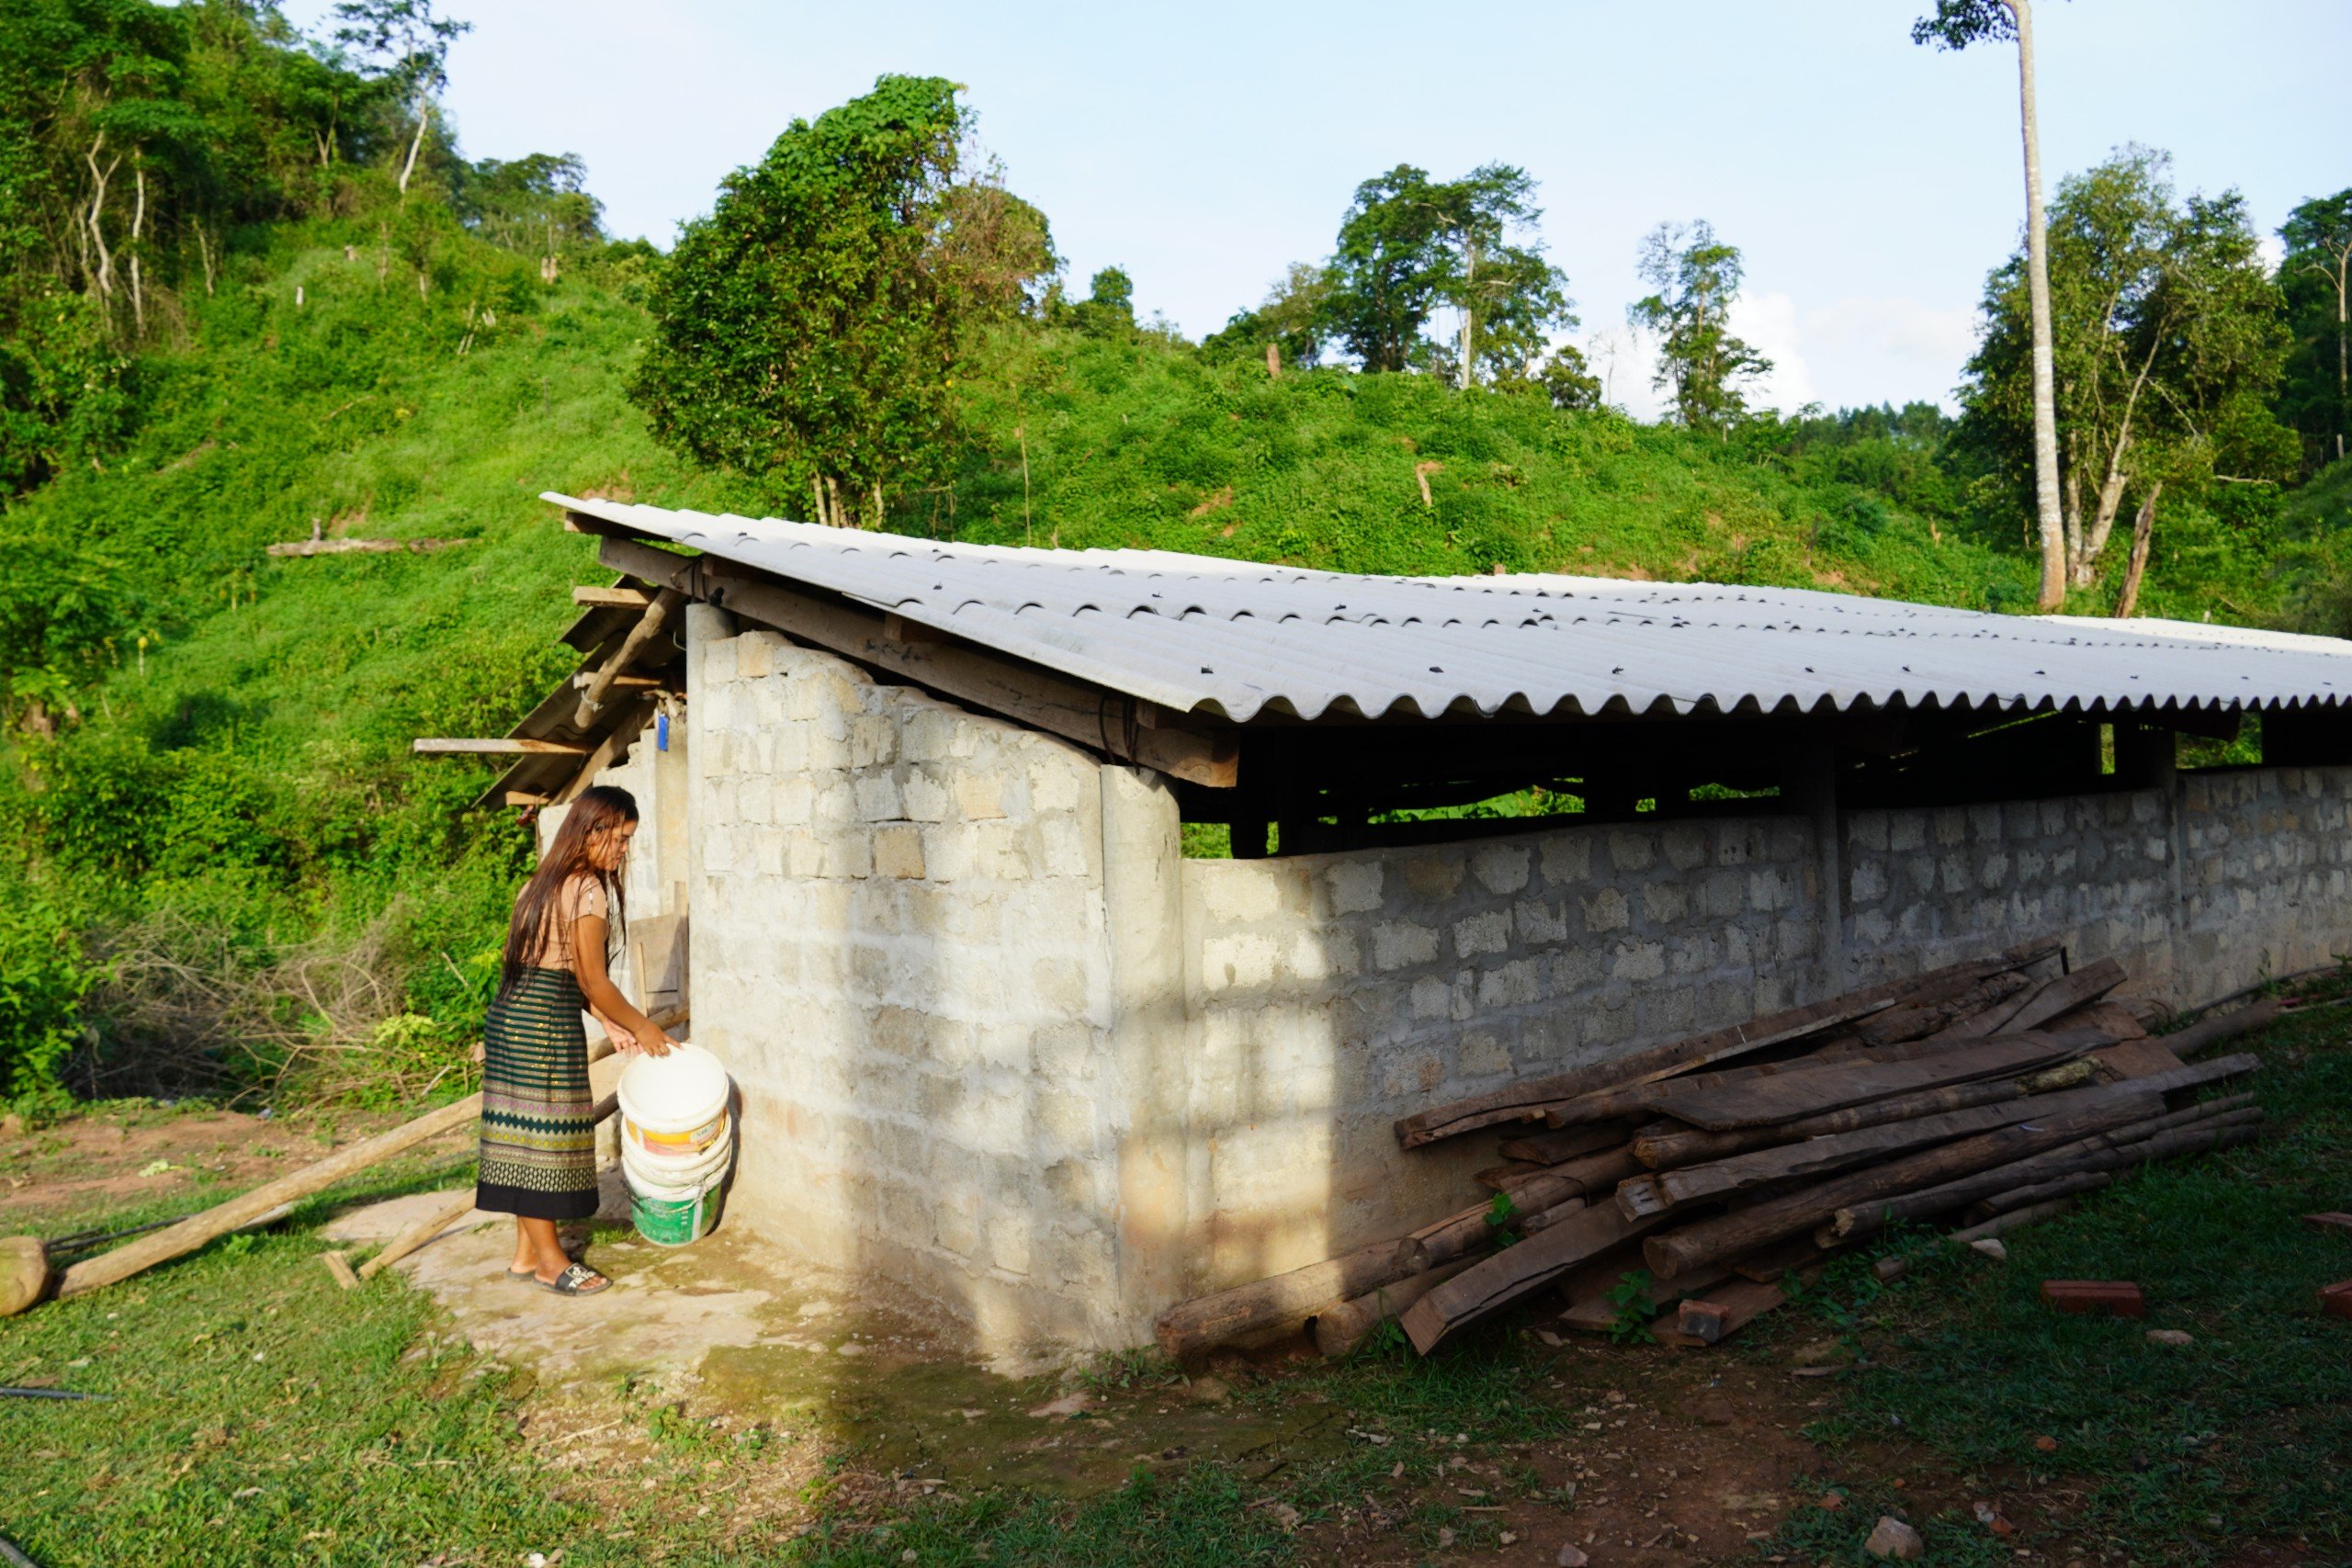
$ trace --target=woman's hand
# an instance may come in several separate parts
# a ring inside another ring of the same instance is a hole
[[[666,1032],[656,1029],[646,1035],[632,1042],[632,1048],[641,1050],[647,1055],[655,1057],[665,1056],[678,1044]]]

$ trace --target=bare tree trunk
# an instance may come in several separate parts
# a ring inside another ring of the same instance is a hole
[[[829,524],[838,528],[850,526],[845,508],[842,499],[838,480],[829,476],[826,482],[830,509]]]
[[[2130,618],[2134,613],[2151,547],[2154,513],[2165,482],[2159,479],[2153,484],[2133,518],[2132,543],[2122,587],[2113,614],[2115,618]]]
[[[1265,359],[1270,378],[1278,379],[1282,377],[1282,362],[1278,344],[1271,342],[1266,344]]]
[[[404,197],[419,156],[422,141],[426,130],[431,113],[430,99],[420,104],[420,118],[398,184],[398,191]]]
[[[140,247],[142,236],[146,196],[142,163],[134,161],[135,203],[130,232],[130,272],[136,336],[142,341],[145,336],[141,265]]]
[[[2338,299],[2339,397],[2337,418],[2338,429],[2335,435],[2336,457],[2340,460],[2346,455],[2346,432],[2344,427],[2347,412],[2352,412],[2352,380],[2347,380],[2347,270],[2352,268],[2352,243],[2338,251],[2335,283]]]
[[[85,155],[85,161],[93,175],[94,186],[92,200],[86,216],[86,226],[98,259],[95,281],[103,305],[110,305],[113,288],[113,265],[111,254],[104,240],[102,220],[107,183],[121,159],[119,153],[101,170],[97,163],[97,154],[103,148],[106,133],[100,130]]]
[[[2063,604],[2066,584],[2054,399],[2054,347],[2047,260],[2047,239],[2039,155],[2030,0],[2004,0],[2015,20],[2018,47],[2022,137],[2028,208],[2028,276],[2031,315],[2036,495],[2042,575],[2037,608],[2047,613]]]
[[[1474,370],[1474,351],[1475,309],[1471,302],[1474,297],[1476,248],[1475,243],[1464,241],[1464,315],[1460,337],[1460,385],[1466,389],[1472,385]]]
[[[199,252],[200,264],[208,299],[213,297],[215,292],[215,270],[202,222],[199,219],[193,226]]]
[[[823,486],[821,477],[811,475],[812,495],[815,506],[814,520],[821,525],[826,522]]]
[[[886,508],[883,486],[878,479],[873,482],[874,524],[874,531],[883,531],[886,521]]]

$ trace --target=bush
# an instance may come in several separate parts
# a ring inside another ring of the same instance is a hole
[[[84,998],[102,976],[102,971],[85,960],[78,937],[79,923],[42,897],[25,897],[22,892],[0,904],[0,1100],[37,1105],[63,1099],[63,1066],[85,1036],[78,1019]]]

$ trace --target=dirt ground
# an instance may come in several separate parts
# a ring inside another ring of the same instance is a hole
[[[1135,1473],[1213,1457],[1235,1464],[1313,1562],[1354,1565],[1469,1561],[1527,1568],[1557,1563],[1566,1545],[1611,1568],[1677,1568],[1743,1559],[1792,1515],[1852,1506],[1803,1428],[1835,1402],[1838,1348],[1785,1328],[1740,1347],[1693,1352],[1570,1337],[1555,1348],[1531,1398],[1555,1400],[1576,1413],[1568,1436],[1498,1448],[1453,1432],[1358,1429],[1310,1378],[1317,1362],[1302,1341],[1114,1387],[1102,1379],[1001,1376],[978,1364],[949,1326],[851,1306],[861,1293],[775,1256],[729,1228],[689,1249],[665,1250],[607,1229],[590,1255],[616,1282],[602,1300],[566,1302],[504,1280],[511,1232],[475,1215],[397,1267],[447,1308],[455,1335],[537,1376],[522,1427],[526,1440],[586,1492],[686,1483],[679,1503],[755,1540],[809,1529],[815,1495],[834,1514],[883,1513],[896,1502],[1007,1485],[1069,1498],[1111,1490]],[[35,1132],[0,1127],[0,1235],[17,1212],[83,1222],[173,1198],[193,1208],[380,1126],[382,1119],[269,1122],[234,1114],[143,1111]],[[2066,1547],[2067,1495],[1940,1473],[1920,1455],[1890,1447],[1838,1455],[1835,1474],[1878,1489],[1915,1522],[1987,1503],[2012,1562],[2087,1567],[2098,1559]],[[1309,1462],[1366,1447],[1399,1456],[1388,1479],[1315,1520],[1285,1501],[1289,1481]],[[353,1209],[330,1224],[326,1239],[366,1245],[392,1235],[447,1197],[428,1191]],[[2298,1561],[2291,1551],[2249,1545],[2239,1561],[2266,1568]],[[463,1157],[462,1136],[425,1162]],[[721,1462],[749,1444],[761,1464]],[[1533,1314],[1506,1332],[1544,1334]],[[1432,1506],[1460,1522],[1431,1530]]]

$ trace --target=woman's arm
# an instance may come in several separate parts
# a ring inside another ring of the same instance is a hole
[[[667,1055],[674,1042],[644,1014],[633,1007],[610,978],[605,963],[609,926],[603,915],[582,915],[574,924],[571,943],[575,976],[592,1010],[621,1026],[639,1048],[655,1056]]]

